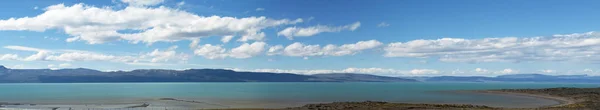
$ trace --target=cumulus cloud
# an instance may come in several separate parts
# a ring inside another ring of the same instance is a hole
[[[295,37],[306,37],[313,36],[320,33],[327,32],[338,32],[346,30],[351,31],[353,31],[360,27],[361,23],[359,22],[355,22],[355,23],[343,26],[339,26],[335,27],[329,26],[320,25],[309,27],[304,28],[298,27],[289,27],[277,33],[278,36],[284,36],[288,38],[288,39],[292,39]]]
[[[260,54],[264,51],[267,44],[263,42],[255,42],[251,44],[247,43],[242,44],[238,47],[228,50],[224,48],[220,45],[205,44],[205,45],[200,46],[194,50],[194,54],[200,56],[202,56],[208,59],[221,59],[229,57],[233,58],[242,59],[249,58]]]
[[[158,5],[164,2],[164,0],[120,0],[124,3],[126,3],[130,5],[131,6],[153,6]]]
[[[223,36],[221,40],[223,43],[227,43],[232,39],[233,39],[234,36],[228,35],[230,36]]]
[[[264,17],[248,17],[244,18],[213,16],[202,16],[184,11],[163,6],[157,7],[145,7],[129,6],[119,10],[109,7],[98,7],[81,4],[75,4],[71,6],[66,6],[63,4],[58,4],[47,7],[44,12],[38,15],[31,17],[12,18],[0,20],[0,30],[22,30],[44,32],[42,31],[57,29],[71,36],[66,41],[70,42],[79,41],[85,41],[91,44],[95,44],[119,40],[124,40],[132,43],[145,42],[143,43],[164,42],[171,42],[183,40],[189,40],[212,36],[219,36],[238,35],[242,37],[238,40],[243,42],[251,40],[264,40],[265,35],[262,30],[270,27],[300,23],[302,19],[291,20],[287,19],[271,19]],[[130,0],[125,0],[126,3],[146,6],[161,3],[154,0],[145,1]]]
[[[266,43],[262,42],[255,42],[251,44],[245,43],[240,46],[232,49],[230,53],[229,53],[231,57],[236,58],[249,58],[253,56],[261,54],[264,50],[266,45]]]
[[[174,50],[178,48],[178,46],[173,46],[171,47],[170,47],[166,50],[162,51],[158,49],[156,49],[152,52],[148,53],[144,56],[142,56],[142,58],[146,57],[150,57],[151,59],[150,63],[151,62],[154,63],[161,62],[178,61],[183,62],[187,61],[189,58],[188,54],[180,53],[179,54]]]
[[[31,61],[61,61],[65,62],[86,61],[96,61],[119,62],[125,63],[144,62],[168,62],[172,59],[178,59],[178,61],[184,61],[188,59],[187,55],[181,54],[174,54],[177,53],[173,50],[177,47],[171,47],[165,51],[161,51],[157,49],[152,52],[138,55],[112,55],[93,52],[77,50],[70,50],[66,49],[60,50],[51,50],[20,46],[5,46],[4,48],[23,51],[29,51],[36,52],[35,54],[25,57],[20,57],[15,54],[6,54],[0,56],[0,60],[8,60]]]
[[[416,40],[405,42],[397,42],[388,44],[384,49],[386,57],[402,57],[425,58],[430,57],[437,58],[441,61],[450,62],[511,62],[534,61],[600,61],[600,35],[596,32],[564,35],[555,35],[547,37],[540,37],[520,38],[514,37],[494,38],[472,39],[450,38],[445,38],[434,40]]]
[[[360,41],[356,43],[352,44],[345,44],[340,46],[329,44],[322,47],[319,45],[307,45],[297,42],[293,43],[289,45],[284,48],[283,47],[282,45],[277,45],[270,47],[268,53],[267,51],[267,55],[279,55],[299,57],[322,56],[338,56],[353,55],[360,52],[364,50],[371,49],[372,49],[380,46],[384,44],[376,40],[369,40],[367,41]]]
[[[202,56],[208,59],[222,59],[227,57],[229,55],[226,53],[226,49],[219,45],[206,44],[204,45],[198,46],[198,48],[194,50],[194,54],[197,55]]]

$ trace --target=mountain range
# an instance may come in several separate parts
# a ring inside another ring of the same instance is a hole
[[[221,69],[199,69],[177,70],[149,69],[145,69],[129,71],[123,71],[105,72],[83,68],[50,70],[52,69],[10,69],[0,66],[0,83],[82,83],[105,82],[418,82],[417,80],[394,77],[379,76],[362,74],[352,74],[348,73],[340,74],[301,75],[300,74],[282,73],[254,72],[243,72]]]
[[[503,75],[494,77],[474,76],[444,76],[422,77],[399,77],[379,76],[366,74],[344,73],[335,73],[308,75],[285,73],[253,72],[244,72],[222,69],[199,69],[177,70],[153,69],[144,69],[129,71],[120,71],[106,72],[83,68],[51,70],[53,69],[10,69],[0,65],[0,83],[84,83],[107,82],[545,82],[568,83],[600,83],[600,76],[576,75],[561,75],[525,74],[517,74]]]
[[[441,76],[433,77],[421,78],[421,81],[432,82],[544,82],[553,83],[551,82],[558,83],[600,83],[600,76],[577,75],[554,75],[534,74],[511,74],[507,75],[502,75],[494,77],[472,76]]]

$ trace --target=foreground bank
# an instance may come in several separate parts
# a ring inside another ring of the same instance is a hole
[[[573,109],[577,110],[586,109],[596,109],[600,108],[600,88],[549,88],[547,89],[506,89],[496,90],[474,91],[470,91],[472,92],[492,94],[497,94],[514,95],[534,97],[542,98],[559,101],[561,103],[557,105],[533,108],[505,108],[474,105],[462,104],[418,104],[396,103],[369,101],[361,102],[340,102],[317,104],[310,104],[300,107],[295,107],[279,109],[272,109],[275,110],[392,110],[421,109],[454,109],[489,110],[496,110],[500,109],[505,110],[531,110],[529,109],[537,110],[541,109],[548,110],[558,110]],[[246,110],[256,110],[254,109],[243,109]]]

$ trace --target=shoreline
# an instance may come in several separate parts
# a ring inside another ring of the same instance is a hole
[[[527,93],[509,92],[493,90],[473,90],[471,91],[462,91],[464,92],[468,92],[481,93],[488,94],[507,95],[520,96],[537,98],[551,100],[558,102],[560,103],[558,104],[546,106],[540,106],[543,107],[558,107],[573,104],[577,103],[577,101],[564,97],[554,96],[542,94],[531,94]]]

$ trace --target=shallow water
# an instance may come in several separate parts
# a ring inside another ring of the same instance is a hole
[[[15,84],[0,84],[0,102],[11,102],[45,104],[103,104],[107,105],[114,104],[129,104],[150,103],[154,106],[179,106],[200,108],[259,107],[281,107],[298,106],[309,103],[340,101],[363,101],[367,100],[412,103],[451,103],[484,105],[500,107],[533,107],[559,104],[555,101],[529,97],[485,94],[442,92],[439,91],[502,89],[569,87],[600,87],[596,84],[537,83],[376,83],[370,82],[368,83],[37,83]],[[199,101],[203,103],[193,104],[178,102],[159,101],[158,98],[174,98]]]

